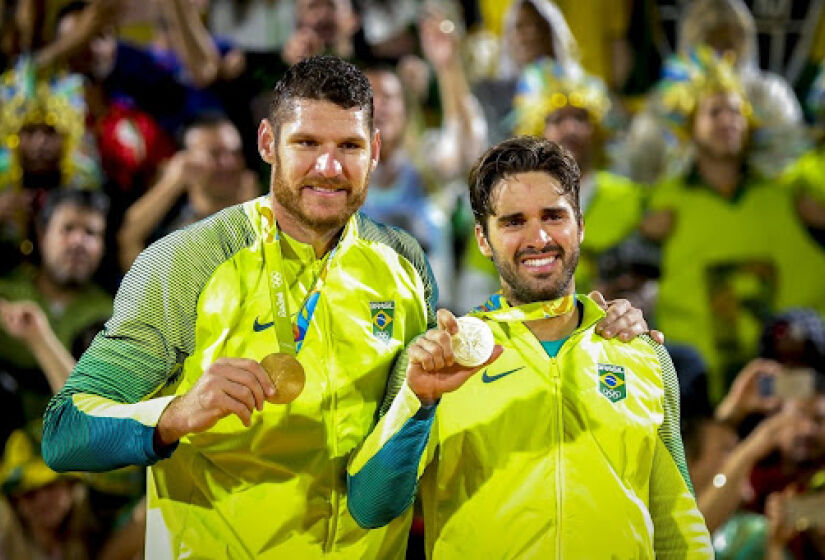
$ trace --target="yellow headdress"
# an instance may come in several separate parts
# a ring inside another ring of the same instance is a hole
[[[61,169],[65,183],[76,183],[72,186],[87,187],[98,186],[84,183],[93,182],[97,175],[95,165],[81,150],[85,129],[86,110],[82,77],[75,75],[57,75],[47,79],[37,79],[33,62],[29,56],[22,56],[15,67],[0,75],[0,189],[18,183],[22,175],[17,150],[19,143],[19,132],[25,126],[31,124],[45,124],[53,127],[63,136],[63,154],[61,162]]]
[[[596,123],[601,123],[611,106],[607,90],[602,80],[587,74],[582,70],[566,71],[556,62],[550,59],[543,59],[524,67],[518,82],[514,99],[513,132],[517,135],[543,135],[547,116],[566,105],[582,108],[588,111]]]
[[[703,46],[693,50],[688,57],[675,57],[667,61],[663,69],[663,78],[658,87],[658,98],[666,115],[679,135],[690,136],[689,124],[701,98],[706,95],[714,93],[738,93],[743,101],[742,113],[748,118],[752,129],[757,124],[754,120],[754,115],[734,65],[735,59],[729,54],[720,56],[708,47]]]

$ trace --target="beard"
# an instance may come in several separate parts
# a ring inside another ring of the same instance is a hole
[[[276,161],[273,171],[272,190],[275,200],[288,212],[299,220],[305,226],[317,232],[324,232],[343,227],[349,219],[363,204],[365,200],[370,177],[369,171],[364,180],[363,188],[355,189],[348,181],[337,179],[313,179],[302,182],[297,188],[289,183],[286,178],[282,175],[280,157],[276,154]],[[339,213],[322,215],[314,215],[302,206],[301,194],[304,186],[316,186],[340,188],[345,189],[346,201],[343,209]]]
[[[500,275],[505,296],[511,305],[516,305],[542,301],[548,301],[558,299],[568,293],[579,258],[580,250],[578,246],[571,252],[564,251],[559,245],[549,245],[539,250],[524,250],[517,253],[511,262],[502,259],[491,245],[492,259]],[[532,278],[525,278],[517,273],[519,259],[528,255],[545,253],[551,251],[559,252],[557,258],[561,260],[561,270],[552,274],[558,274],[558,278],[554,281],[550,281],[551,276]]]

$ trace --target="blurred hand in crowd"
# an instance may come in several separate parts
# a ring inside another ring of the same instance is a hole
[[[771,493],[767,498],[765,506],[765,513],[768,523],[768,529],[766,537],[766,560],[785,560],[784,551],[787,545],[799,532],[788,522],[787,513],[788,501],[797,493],[791,486],[782,491]]]
[[[284,45],[282,52],[282,58],[288,65],[293,65],[302,60],[311,56],[321,54],[324,48],[324,43],[320,36],[312,29],[304,27],[296,30],[289,38]]]
[[[733,382],[730,389],[722,401],[717,407],[715,415],[717,419],[736,425],[749,415],[755,413],[767,414],[775,411],[781,406],[781,401],[777,396],[764,395],[760,388],[761,379],[769,377],[775,377],[782,374],[783,369],[779,362],[758,358],[751,361],[742,369]]]
[[[30,346],[40,339],[44,338],[44,334],[50,330],[49,322],[44,312],[37,303],[30,301],[22,301],[12,302],[0,299],[0,319],[2,326],[8,334]]]
[[[429,10],[420,21],[420,40],[422,52],[428,61],[438,70],[449,68],[453,64],[460,62],[459,58],[460,46],[460,35],[454,22],[433,10]]]

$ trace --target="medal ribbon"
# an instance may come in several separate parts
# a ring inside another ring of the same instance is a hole
[[[488,319],[499,322],[517,322],[539,320],[564,315],[573,311],[575,307],[575,294],[570,294],[554,300],[541,302],[534,302],[515,307],[511,307],[507,302],[501,290],[494,294],[483,304],[472,310],[469,315]]]
[[[261,214],[269,223],[265,233],[263,247],[273,315],[274,328],[280,352],[295,356],[300,350],[305,336],[315,311],[329,264],[337,250],[337,246],[323,257],[323,267],[313,282],[297,314],[295,326],[292,324],[290,310],[286,277],[283,266],[283,258],[280,243],[280,234],[271,211],[268,207],[260,207]]]

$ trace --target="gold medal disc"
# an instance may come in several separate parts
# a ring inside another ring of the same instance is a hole
[[[260,363],[269,376],[275,387],[275,395],[268,400],[277,404],[287,404],[294,400],[303,390],[305,383],[305,374],[303,366],[294,356],[282,353],[272,353],[263,358]]]

